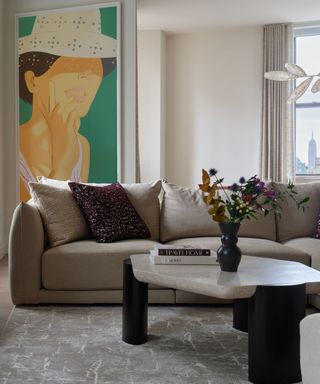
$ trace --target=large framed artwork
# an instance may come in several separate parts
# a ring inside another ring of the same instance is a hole
[[[36,181],[39,176],[61,180],[71,180],[79,182],[114,182],[120,179],[120,87],[120,4],[116,2],[90,6],[53,10],[28,14],[19,14],[16,19],[17,33],[18,92],[17,97],[20,181],[20,198],[23,202],[29,199],[28,181]]]

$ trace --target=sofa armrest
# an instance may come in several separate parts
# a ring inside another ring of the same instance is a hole
[[[45,241],[44,230],[41,218],[38,209],[30,203],[20,203],[16,208],[13,215],[10,231],[9,240],[9,271],[11,298],[14,304],[35,304],[39,302],[39,293],[41,286],[41,257],[44,249]]]
[[[320,314],[316,313],[308,316],[303,319],[300,323],[300,355],[301,367],[302,379],[304,384],[319,384],[320,368]]]

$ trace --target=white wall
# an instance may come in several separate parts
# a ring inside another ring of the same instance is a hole
[[[15,116],[15,38],[15,14],[18,13],[38,11],[75,6],[112,2],[107,0],[41,0],[11,0],[5,2],[4,12],[5,16],[5,44],[4,48],[5,56],[5,79],[4,88],[5,96],[4,100],[5,118],[4,150],[5,164],[4,183],[5,187],[5,229],[7,238],[13,210],[18,201],[18,182],[17,151],[17,134]],[[121,112],[122,128],[122,182],[135,182],[135,158],[136,154],[135,145],[136,105],[136,0],[120,0],[121,6],[121,17],[122,21],[121,34],[122,47],[121,52],[121,102],[122,108]]]
[[[213,167],[219,170],[219,174],[228,183],[235,181],[241,176],[247,177],[259,172],[259,152],[262,81],[262,26],[197,33],[169,35],[167,39],[167,88],[166,163],[165,178],[169,181],[187,186],[197,186],[201,179],[201,169]]]
[[[164,139],[165,135],[165,111],[166,61],[166,41],[165,34],[161,31],[139,31],[137,36],[138,56],[138,115],[139,137],[140,159],[140,170],[141,182],[146,182],[158,179],[164,177],[165,167]]]
[[[3,78],[4,68],[3,64],[4,58],[4,49],[3,45],[4,41],[4,19],[3,6],[4,0],[0,0],[0,258],[2,258],[4,254],[6,249],[6,245],[4,229],[4,206],[5,208],[4,199],[4,181],[3,177],[4,163],[4,139],[3,141],[4,128],[3,103],[4,99],[3,88]]]

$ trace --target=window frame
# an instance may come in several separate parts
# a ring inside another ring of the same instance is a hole
[[[297,25],[293,27],[293,60],[296,64],[296,39],[302,37],[320,35],[320,22],[317,23]],[[296,149],[296,117],[297,109],[316,108],[320,108],[320,102],[310,103],[301,103],[297,102],[299,103],[294,103],[293,114],[294,136],[294,145]],[[314,174],[306,174],[308,173],[302,174],[303,173],[297,174],[296,171],[296,166],[295,167],[295,177],[297,181],[301,182],[320,181],[320,173]],[[296,150],[295,148],[294,158],[295,164],[296,164]],[[294,81],[294,87],[296,87],[296,81]],[[320,67],[319,70],[320,73]]]

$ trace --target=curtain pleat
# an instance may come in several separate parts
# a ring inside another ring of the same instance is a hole
[[[141,176],[140,159],[140,155],[139,134],[139,109],[138,104],[139,106],[138,93],[138,61],[137,44],[136,47],[136,122],[135,127],[136,127],[135,131],[136,135],[135,147],[136,151],[135,162],[135,182],[140,184],[141,180]]]
[[[263,79],[262,114],[261,150],[260,163],[260,176],[265,180],[284,182],[294,179],[295,172],[294,165],[294,136],[292,120],[292,107],[286,102],[292,88],[291,82],[280,82]],[[290,24],[264,25],[263,44],[263,73],[276,70],[284,70],[285,63],[292,62],[292,28]]]

